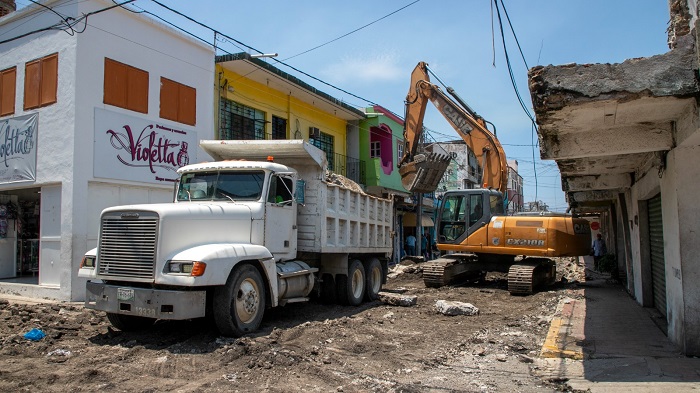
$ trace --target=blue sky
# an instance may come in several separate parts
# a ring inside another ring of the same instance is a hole
[[[497,127],[498,135],[509,159],[517,159],[525,184],[525,201],[542,200],[553,210],[564,211],[566,206],[558,171],[553,161],[539,161],[539,149],[531,148],[531,123],[519,104],[510,80],[495,15],[493,20],[496,36],[492,38],[491,0],[387,0],[383,1],[285,0],[260,0],[253,2],[213,0],[159,0],[164,4],[265,53],[279,53],[277,59],[363,98],[377,103],[402,116],[411,71],[419,61],[426,61],[437,75],[455,90],[478,113]],[[668,0],[503,0],[529,66],[574,63],[617,63],[629,58],[650,56],[667,52]],[[506,29],[506,40],[519,92],[529,109],[532,105],[527,86],[527,71],[510,32]],[[137,0],[133,5],[146,9],[210,41],[213,34],[147,0]],[[433,107],[428,107],[425,123],[436,140],[458,139],[457,134]],[[363,107],[369,103],[310,79],[270,60],[273,65],[354,106]],[[402,10],[350,35],[302,55],[294,56],[346,34],[406,6]],[[251,50],[229,43],[220,43],[225,50],[232,53]],[[18,7],[27,6],[28,0],[16,0]],[[535,167],[539,184],[535,190]]]

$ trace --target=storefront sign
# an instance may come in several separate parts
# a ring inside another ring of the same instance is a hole
[[[165,182],[174,182],[177,178],[176,169],[195,161],[198,141],[196,132],[143,119],[96,108],[95,113],[95,125],[94,176],[108,178],[161,184]]]
[[[0,120],[0,183],[9,183],[31,181],[36,181],[36,147],[38,124],[38,113]]]

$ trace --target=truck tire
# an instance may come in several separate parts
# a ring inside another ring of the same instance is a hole
[[[155,319],[151,318],[129,315],[120,314],[114,313],[107,313],[107,317],[112,326],[122,331],[136,331],[145,329],[151,326],[155,321]]]
[[[383,270],[378,258],[371,258],[365,262],[365,275],[366,279],[365,288],[365,300],[369,301],[373,301],[379,298],[378,294],[381,290],[382,286]]]
[[[349,262],[348,275],[340,275],[336,276],[337,292],[337,297],[340,304],[356,306],[363,302],[365,290],[365,271],[361,262],[357,260],[353,260]]]
[[[257,330],[262,320],[265,308],[265,302],[266,296],[264,282],[258,270],[250,264],[244,264],[234,268],[225,285],[215,288],[213,302],[214,321],[220,333],[225,336],[239,337],[245,334]]]

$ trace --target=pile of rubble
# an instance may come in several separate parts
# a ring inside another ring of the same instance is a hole
[[[330,171],[326,171],[326,182],[338,185],[356,192],[364,194],[365,193],[361,186],[354,181],[344,176],[335,173]]]
[[[582,257],[561,257],[559,258],[554,258],[556,261],[557,276],[561,276],[562,281],[570,283],[577,282],[585,282],[585,265]]]

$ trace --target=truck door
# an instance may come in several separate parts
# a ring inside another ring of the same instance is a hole
[[[277,260],[294,258],[296,254],[297,242],[296,202],[294,200],[294,180],[289,176],[273,174],[271,178],[266,201],[265,222],[265,245]]]

